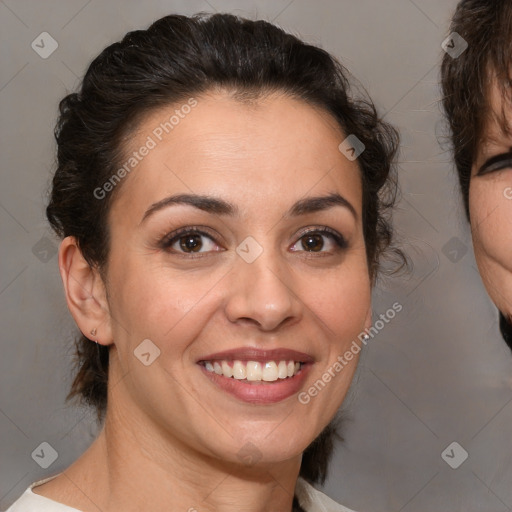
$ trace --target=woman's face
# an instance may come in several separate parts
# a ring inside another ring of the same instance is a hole
[[[491,90],[490,104],[493,112],[487,123],[483,140],[478,149],[478,154],[472,169],[469,199],[471,225],[476,259],[484,283],[489,294],[501,312],[507,315],[512,315],[512,145],[512,132],[502,129],[503,112],[510,131],[512,129],[512,105],[504,100],[500,88],[495,84]]]
[[[362,223],[362,186],[357,161],[349,161],[337,148],[345,137],[331,117],[298,100],[277,94],[249,103],[240,103],[222,92],[198,97],[196,106],[188,110],[177,105],[157,111],[142,122],[128,149],[127,160],[137,150],[140,161],[123,182],[109,214],[111,241],[107,275],[107,288],[114,348],[111,352],[110,408],[126,418],[126,425],[149,439],[156,430],[176,444],[219,459],[239,462],[244,456],[267,463],[296,458],[330,421],[346,394],[357,363],[357,355],[343,366],[339,361],[370,322],[370,285]],[[162,126],[177,110],[181,112],[179,122],[162,134]],[[156,144],[148,151],[139,151],[150,139]],[[320,379],[315,392],[307,392]]]

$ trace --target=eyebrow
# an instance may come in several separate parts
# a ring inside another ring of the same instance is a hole
[[[506,160],[512,160],[512,146],[508,152],[498,154],[491,157],[486,160],[479,168],[476,173],[477,176],[481,174],[494,164]]]
[[[236,216],[239,214],[239,207],[222,199],[207,195],[185,194],[179,194],[167,197],[151,205],[144,214],[141,220],[141,224],[149,217],[158,211],[173,205],[189,205],[208,213],[219,215]],[[288,218],[323,211],[336,206],[340,206],[349,210],[357,221],[358,215],[352,204],[345,198],[337,193],[332,193],[324,196],[308,197],[300,200],[293,204],[291,208],[283,215]]]

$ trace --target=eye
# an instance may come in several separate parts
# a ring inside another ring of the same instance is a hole
[[[507,153],[497,155],[490,158],[481,166],[477,173],[478,176],[480,176],[493,172],[509,168],[512,169],[512,151]]]
[[[323,228],[321,229],[309,230],[309,231],[302,233],[298,241],[293,245],[291,250],[297,252],[301,251],[310,252],[317,252],[334,253],[348,247],[348,245],[344,237],[335,231],[328,228]],[[327,250],[323,251],[325,247],[325,239],[328,239]],[[300,243],[302,248],[292,248]]]
[[[200,257],[199,254],[214,252],[218,252],[223,250],[215,241],[212,235],[195,227],[186,227],[173,232],[166,236],[159,244],[160,248],[170,252],[182,255],[188,255],[191,257]],[[291,250],[295,252],[322,253],[331,254],[349,247],[344,237],[335,231],[328,228],[323,228],[303,232],[298,241],[292,246]],[[300,243],[302,248],[295,248]]]
[[[175,253],[188,254],[214,252],[222,250],[215,242],[211,235],[197,228],[183,228],[166,236],[159,244],[161,248]]]

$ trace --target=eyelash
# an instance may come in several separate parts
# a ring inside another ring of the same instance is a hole
[[[508,168],[512,168],[512,152],[510,152],[505,154],[494,157],[490,160],[495,160],[489,163],[485,168],[485,166],[479,170],[478,175],[482,176],[486,174],[499,171]]]
[[[205,231],[198,227],[185,227],[177,230],[165,236],[158,244],[161,249],[171,252],[185,258],[192,259],[200,258],[213,252],[222,252],[220,251],[208,251],[200,253],[189,253],[181,251],[176,251],[170,248],[180,239],[187,235],[200,235],[208,238],[218,245],[213,236]],[[337,246],[336,252],[346,249],[348,245],[344,237],[330,228],[325,227],[323,228],[309,230],[302,232],[298,238],[296,243],[306,236],[311,234],[328,236],[334,241]],[[326,254],[325,250],[317,252],[313,251],[300,250],[295,252],[304,252],[308,254]]]

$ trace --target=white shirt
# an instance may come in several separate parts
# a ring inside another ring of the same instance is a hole
[[[40,485],[54,478],[59,475],[55,476],[36,482],[29,486],[21,496],[6,512],[82,512],[77,509],[65,505],[43,496],[37,494],[32,491],[33,487]],[[300,505],[307,512],[355,512],[337,503],[323,493],[316,489],[303,479],[299,477],[296,486],[295,492]]]

